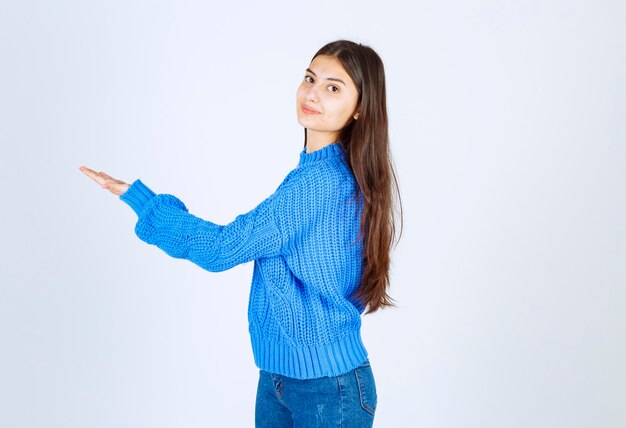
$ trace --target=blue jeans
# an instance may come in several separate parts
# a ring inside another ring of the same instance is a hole
[[[276,428],[291,427],[298,428],[321,427],[365,428],[372,427],[377,401],[376,388],[372,370],[368,358],[358,367],[340,376],[300,380],[261,370],[257,392],[255,414],[255,428]]]

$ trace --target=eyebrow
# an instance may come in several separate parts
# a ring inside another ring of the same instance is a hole
[[[342,80],[337,78],[328,78],[325,80],[336,81],[342,83],[343,85],[347,87],[346,83]],[[308,68],[305,70],[309,72],[312,74],[316,77],[318,76],[309,68]]]

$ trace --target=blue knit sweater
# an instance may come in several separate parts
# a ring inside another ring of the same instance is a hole
[[[302,149],[297,167],[290,171],[274,193],[249,212],[239,215],[229,224],[219,225],[194,216],[177,197],[166,194],[156,194],[137,179],[120,198],[134,209],[139,217],[135,229],[137,236],[145,242],[155,245],[173,257],[186,259],[211,272],[219,272],[255,260],[248,309],[249,330],[255,363],[261,369],[293,378],[306,379],[343,374],[360,365],[368,357],[360,335],[362,306],[348,297],[358,285],[362,269],[362,245],[358,238],[361,204],[353,200],[357,187],[341,144],[335,143],[309,153]]]

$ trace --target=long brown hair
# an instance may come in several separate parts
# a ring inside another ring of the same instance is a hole
[[[359,239],[363,239],[363,270],[359,286],[351,298],[358,300],[366,310],[365,314],[390,306],[395,306],[388,292],[389,285],[390,253],[396,234],[394,211],[396,207],[396,195],[400,213],[400,238],[402,231],[403,213],[397,178],[394,169],[389,146],[388,122],[384,65],[378,54],[371,47],[346,40],[338,40],[327,44],[318,50],[310,61],[319,55],[333,56],[338,59],[356,86],[359,93],[357,105],[359,113],[358,120],[352,119],[340,133],[339,141],[346,154],[346,158],[358,185],[356,197],[363,204],[360,222]]]

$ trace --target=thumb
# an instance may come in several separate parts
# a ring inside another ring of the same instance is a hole
[[[116,182],[108,180],[102,184],[102,188],[108,190],[112,193],[119,196],[126,192],[130,186],[129,184],[121,182]]]

